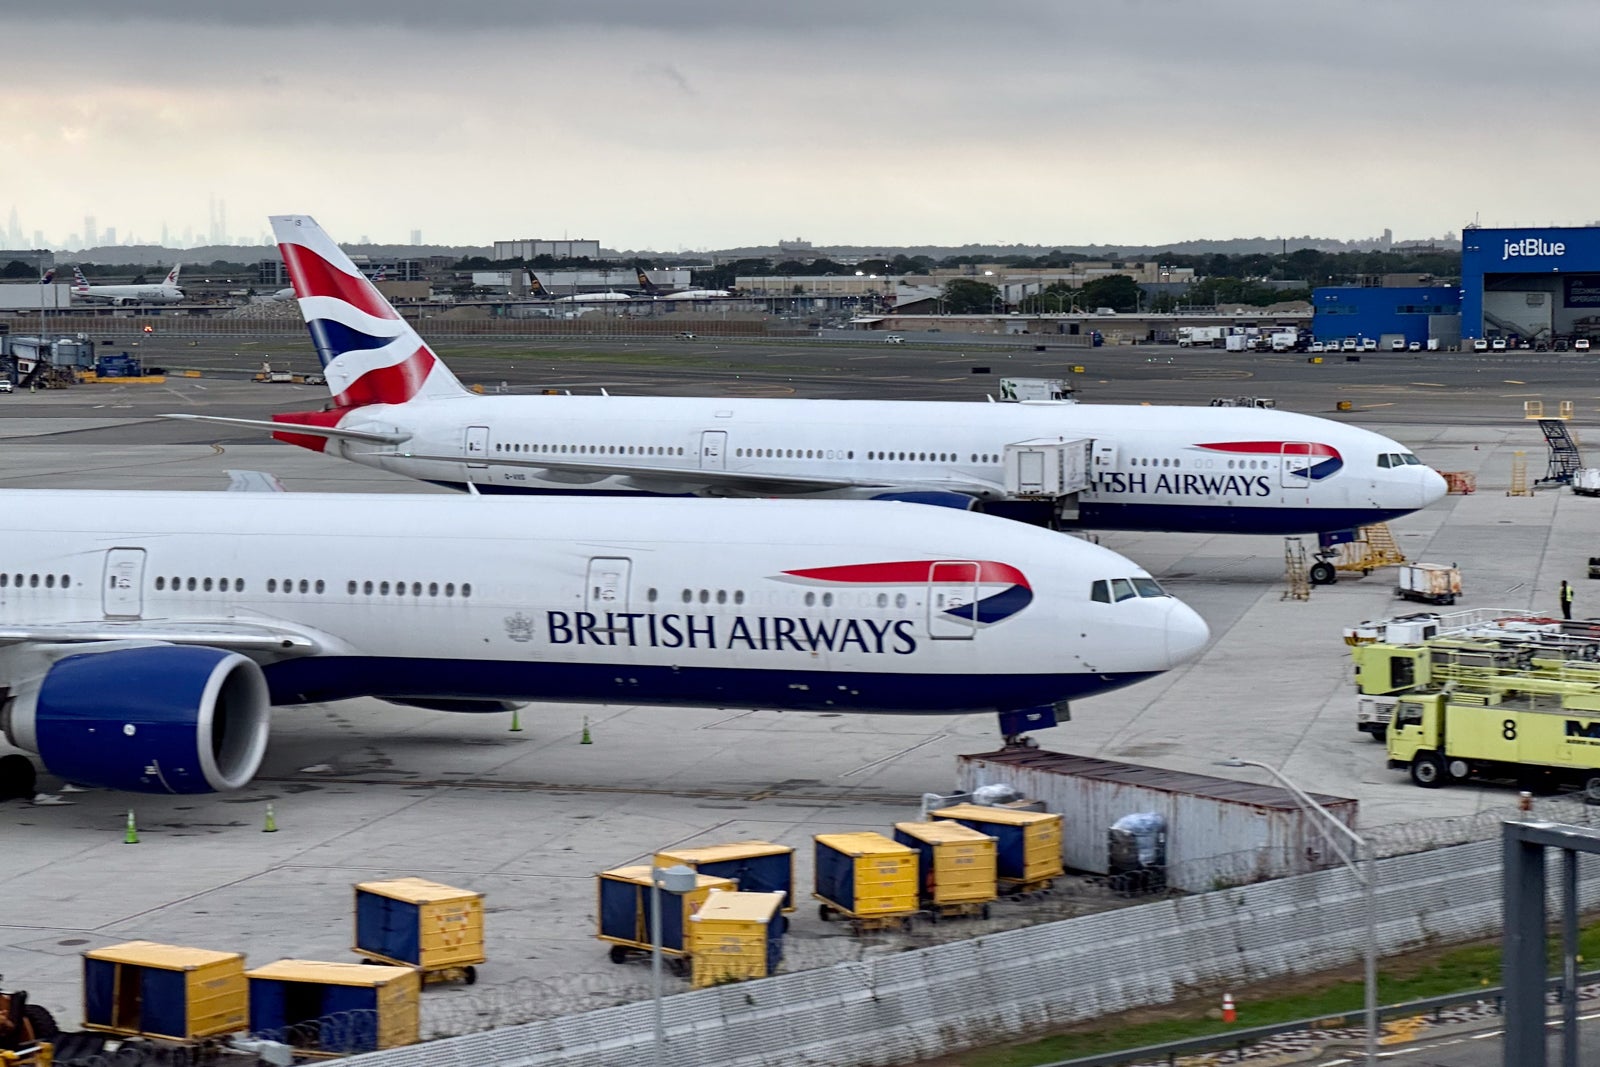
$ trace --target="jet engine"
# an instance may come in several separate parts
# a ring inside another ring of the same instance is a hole
[[[239,789],[252,779],[265,755],[270,721],[269,689],[260,667],[242,654],[209,647],[133,642],[14,647],[9,649],[1,676],[12,682],[0,712],[0,728],[14,746],[36,754],[50,772],[75,783],[135,792],[189,794]]]

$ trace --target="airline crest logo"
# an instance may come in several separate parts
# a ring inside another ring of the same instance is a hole
[[[283,241],[279,247],[306,318],[308,328],[323,367],[352,376],[350,382],[333,399],[337,410],[373,404],[404,404],[418,394],[438,359],[365,277],[342,270],[308,247]]]
[[[1286,465],[1286,473],[1318,481],[1328,478],[1342,469],[1343,460],[1337,449],[1330,445],[1312,442],[1248,441],[1200,444],[1194,447],[1226,455],[1253,458],[1282,457]]]
[[[944,609],[945,616],[986,626],[1001,622],[1026,608],[1034,597],[1026,575],[1012,565],[992,561],[947,561],[923,560],[850,565],[786,571],[780,579],[836,589],[869,586],[927,587],[934,592],[941,592],[955,605]]]

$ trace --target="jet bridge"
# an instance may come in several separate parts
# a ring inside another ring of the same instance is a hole
[[[1077,519],[1078,495],[1091,486],[1093,439],[1059,436],[1039,438],[1008,444],[1004,447],[1003,466],[1003,483],[1007,498],[1016,500],[1047,501],[1054,504],[1053,513],[1056,519]]]

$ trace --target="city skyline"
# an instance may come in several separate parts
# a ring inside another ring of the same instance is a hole
[[[1519,8],[1477,0],[1417,0],[1387,5],[1321,0],[1286,7],[1271,0],[1114,0],[1097,6],[1021,0],[998,11],[932,0],[915,15],[827,0],[792,9],[708,1],[691,9],[622,0],[606,5],[492,0],[461,10],[415,0],[281,1],[263,9],[172,0],[136,4],[84,1],[12,12],[7,27],[13,88],[0,104],[12,159],[5,194],[22,212],[22,231],[64,248],[90,213],[125,239],[194,244],[214,233],[209,204],[226,204],[222,235],[253,244],[265,238],[268,213],[307,211],[334,231],[399,244],[416,228],[441,245],[479,245],[503,237],[593,235],[612,246],[665,251],[752,246],[799,232],[817,244],[1154,244],[1237,234],[1441,234],[1478,219],[1486,225],[1593,221],[1586,171],[1598,151],[1572,132],[1586,128],[1588,4],[1566,0]]]

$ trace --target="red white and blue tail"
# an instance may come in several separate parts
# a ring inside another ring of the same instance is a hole
[[[86,292],[89,288],[89,284],[82,272],[80,267],[75,265],[73,268],[73,290],[79,292]]]
[[[470,396],[444,364],[320,226],[308,215],[282,215],[269,218],[304,318],[325,371],[336,410],[375,404],[403,404],[419,398],[436,399]]]

